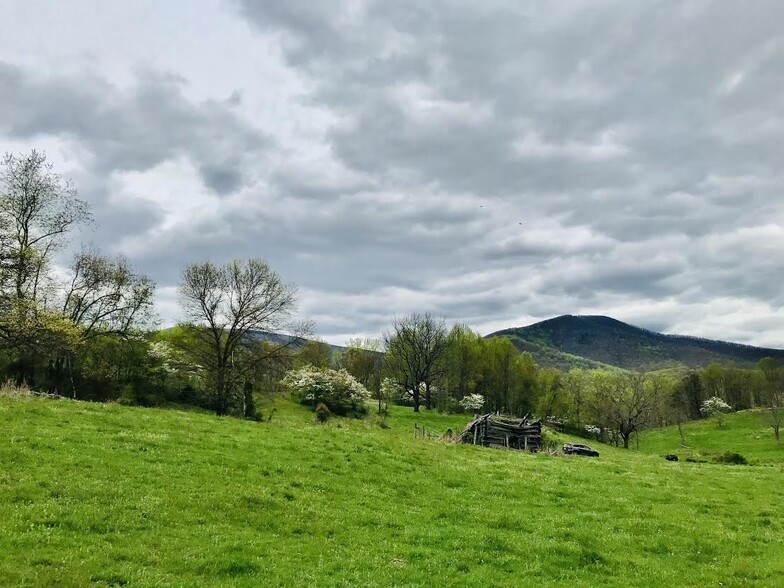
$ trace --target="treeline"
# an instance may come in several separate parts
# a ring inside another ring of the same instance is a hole
[[[540,369],[528,353],[520,353],[507,337],[484,338],[462,324],[448,329],[443,320],[424,313],[395,318],[381,340],[352,341],[340,355],[324,343],[308,340],[313,325],[296,321],[296,290],[260,259],[236,260],[220,266],[207,261],[186,265],[180,277],[178,292],[185,321],[176,328],[156,331],[153,307],[155,286],[150,278],[135,271],[123,256],[107,256],[92,247],[82,247],[65,268],[54,263],[78,226],[92,222],[89,207],[66,180],[54,172],[44,156],[34,151],[24,156],[6,155],[0,167],[0,377],[41,391],[77,399],[147,405],[185,405],[248,418],[260,418],[259,399],[282,392],[293,382],[312,387],[301,398],[335,398],[335,382],[346,382],[348,405],[336,407],[338,411],[355,411],[365,390],[377,400],[379,412],[388,403],[408,404],[416,410],[495,412],[541,418],[558,427],[626,446],[642,428],[703,417],[710,407],[768,408],[777,438],[780,426],[784,369],[768,358],[752,369],[713,365],[699,371],[644,374],[625,372]],[[345,372],[351,379],[333,374],[316,378],[314,370]],[[288,333],[273,339],[258,336],[259,332]],[[293,370],[307,367],[300,377],[285,377]]]
[[[575,370],[564,372],[550,368],[540,369],[528,353],[520,353],[506,337],[484,339],[467,327],[458,325],[447,331],[443,322],[428,315],[411,315],[402,319],[396,319],[384,340],[384,372],[394,382],[392,396],[408,401],[418,410],[420,403],[426,408],[454,411],[471,407],[474,411],[500,412],[521,417],[533,415],[572,433],[592,436],[627,447],[635,434],[647,427],[675,424],[712,415],[717,410],[736,410],[764,408],[777,439],[780,431],[784,386],[784,366],[768,357],[752,368],[712,365],[700,370],[673,370],[645,373],[616,370]],[[385,394],[382,386],[377,393]]]
[[[147,276],[136,273],[122,256],[107,256],[90,246],[82,248],[65,268],[55,266],[55,258],[67,243],[73,229],[91,222],[89,206],[79,198],[70,183],[54,172],[42,154],[34,151],[26,156],[5,155],[0,166],[0,375],[41,390],[79,398],[105,400],[116,397],[129,389],[146,385],[149,356],[146,341],[137,334],[151,326],[154,284]]]
[[[207,262],[188,265],[181,275],[180,296],[187,321],[175,329],[156,332],[154,308],[155,284],[149,277],[135,271],[125,257],[105,255],[90,245],[81,246],[63,268],[61,255],[81,226],[92,224],[91,209],[68,180],[55,172],[42,153],[34,151],[25,155],[6,154],[0,163],[0,378],[41,392],[83,400],[124,402],[145,405],[173,403],[203,407],[221,414],[256,416],[255,393],[272,388],[293,361],[288,342],[277,346],[246,336],[251,328],[295,328],[288,320],[295,307],[295,291],[263,262],[255,259],[218,266]]]

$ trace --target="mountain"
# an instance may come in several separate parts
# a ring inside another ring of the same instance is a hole
[[[296,338],[290,335],[275,333],[267,331],[249,331],[249,335],[254,338],[260,340],[267,341],[276,345],[288,345],[294,349],[298,349],[310,341],[316,341],[314,340],[300,338]],[[333,352],[341,353],[345,351],[346,347],[327,343],[327,344]]]
[[[667,335],[627,324],[607,316],[584,316],[564,315],[527,326],[507,329],[492,333],[487,337],[508,337],[519,350],[529,352],[541,367],[555,367],[561,369],[603,367],[609,366],[626,369],[643,370],[654,370],[678,367],[700,367],[715,363],[750,366],[766,356],[784,360],[784,350],[763,348],[740,344],[678,335]]]

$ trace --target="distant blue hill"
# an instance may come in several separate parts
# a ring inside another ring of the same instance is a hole
[[[311,339],[299,338],[295,338],[290,335],[275,333],[264,331],[250,331],[248,334],[256,339],[270,342],[277,345],[288,345],[295,349],[305,345]],[[346,347],[327,343],[331,350],[341,353],[345,351]]]

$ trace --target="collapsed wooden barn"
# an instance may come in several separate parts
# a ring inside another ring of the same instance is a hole
[[[529,423],[524,419],[491,413],[478,416],[468,424],[459,437],[460,442],[491,447],[511,448],[536,452],[541,445],[541,421]]]

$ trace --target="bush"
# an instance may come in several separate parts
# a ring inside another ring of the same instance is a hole
[[[294,393],[303,404],[316,407],[322,402],[333,414],[342,415],[362,416],[367,413],[366,403],[371,397],[369,391],[345,370],[319,369],[312,366],[307,366],[288,372],[281,381],[283,385]]]
[[[323,403],[319,403],[315,409],[316,421],[320,423],[325,423],[330,417],[331,413],[328,407]]]
[[[459,401],[459,405],[467,412],[476,412],[481,410],[484,404],[485,400],[483,395],[479,394],[468,394]]]
[[[722,400],[721,398],[715,396],[703,401],[700,411],[706,417],[716,416],[719,427],[721,427],[723,423],[723,416],[724,414],[732,411],[732,407]]]
[[[563,438],[554,431],[546,427],[542,427],[541,438],[541,451],[558,450],[563,443]]]
[[[719,455],[715,458],[715,462],[737,465],[747,465],[747,461],[744,456],[740,454],[732,452],[726,452]]]

